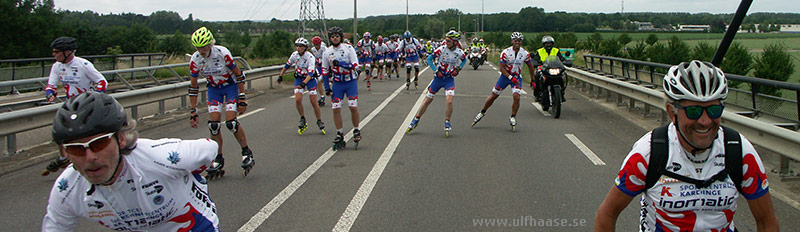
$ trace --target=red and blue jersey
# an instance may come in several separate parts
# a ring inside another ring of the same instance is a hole
[[[520,47],[518,51],[514,51],[513,47],[509,47],[502,52],[498,63],[504,64],[507,72],[513,76],[519,76],[521,73],[523,64],[531,64],[531,56],[524,48]]]
[[[216,45],[211,48],[211,49],[208,57],[204,57],[197,51],[192,55],[190,63],[190,76],[193,78],[197,78],[201,74],[206,78],[211,88],[212,87],[217,87],[236,83],[232,77],[233,71],[236,67],[233,57],[228,49],[222,46]]]

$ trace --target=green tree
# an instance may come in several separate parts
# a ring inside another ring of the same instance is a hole
[[[676,36],[672,36],[669,41],[667,45],[668,52],[665,60],[667,64],[677,64],[681,62],[688,61],[691,59],[691,51],[689,47],[686,43]]]
[[[192,48],[191,46],[190,39],[178,30],[177,29],[173,35],[162,40],[159,45],[159,50],[172,55],[181,55],[190,52]]]
[[[244,34],[242,36],[240,42],[245,46],[243,47],[248,47],[250,44],[252,40],[251,36],[249,32],[249,30],[245,30]]]
[[[720,68],[726,73],[741,75],[743,76],[750,72],[753,66],[753,57],[747,49],[742,44],[737,42],[733,42],[726,53],[721,65],[720,64]],[[738,87],[742,83],[737,81],[730,81],[730,86],[734,88]]]
[[[627,58],[635,60],[641,60],[646,61],[647,59],[647,45],[643,40],[642,42],[641,40],[637,42],[631,47],[626,50],[627,56]]]
[[[632,38],[626,33],[622,33],[617,39],[617,40],[622,47],[626,46],[626,45],[632,41]]]
[[[657,35],[650,33],[645,41],[647,44],[652,46],[653,45],[657,43],[659,39]]]
[[[151,13],[147,18],[147,23],[149,24],[149,28],[158,34],[165,34],[173,32],[176,30],[180,30],[182,25],[185,23],[177,12],[167,11],[162,10]]]
[[[596,32],[591,35],[586,41],[586,49],[594,53],[599,53],[600,44],[604,41],[601,34]]]
[[[691,53],[691,59],[704,61],[709,62],[711,61],[715,53],[716,48],[711,45],[708,42],[702,41],[692,48]]]
[[[650,61],[658,63],[667,63],[668,65],[668,51],[666,46],[662,43],[656,43],[648,47],[646,54],[650,60]]]
[[[267,34],[263,34],[260,39],[256,41],[256,44],[253,49],[253,57],[262,58],[267,58],[282,57],[289,56],[293,51],[293,44],[295,37],[295,35],[285,31],[280,30]]]
[[[610,56],[615,57],[621,57],[621,52],[622,46],[616,38],[610,38],[603,40],[600,44],[598,48],[598,52],[602,55]]]
[[[765,48],[762,54],[755,58],[754,70],[754,74],[756,77],[780,81],[787,81],[791,74],[794,73],[794,65],[792,61],[792,56],[786,50],[786,45],[781,42],[768,44]],[[758,91],[759,93],[771,95],[780,97],[781,95],[780,89],[769,87],[759,86]]]

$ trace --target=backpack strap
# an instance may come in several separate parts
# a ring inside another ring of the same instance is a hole
[[[666,166],[667,156],[669,150],[668,141],[668,125],[664,125],[653,130],[651,134],[651,149],[648,164],[648,170],[646,174],[645,189],[648,189],[655,185],[658,180],[661,176]]]
[[[742,152],[741,138],[739,133],[735,130],[726,126],[722,126],[724,135],[725,151],[725,168],[728,172],[731,179],[739,192],[742,192],[743,169]]]

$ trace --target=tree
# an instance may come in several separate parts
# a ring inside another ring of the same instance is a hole
[[[622,46],[618,41],[616,38],[610,38],[603,40],[600,44],[598,48],[598,52],[602,55],[610,56],[615,57],[619,57],[621,56],[621,52]]]
[[[652,33],[651,34],[650,33],[645,41],[647,44],[652,46],[653,45],[657,43],[659,39],[657,35]]]
[[[622,33],[617,39],[617,40],[622,47],[623,47],[632,41],[632,38],[626,33]]]
[[[668,51],[666,46],[662,43],[655,43],[648,48],[646,53],[650,61],[658,63],[668,63],[667,56],[668,58]]]
[[[165,34],[173,32],[176,30],[180,30],[182,25],[185,23],[177,12],[167,11],[157,11],[150,14],[147,18],[147,22],[151,30],[158,34]]]
[[[594,53],[600,52],[599,51],[600,44],[604,41],[601,34],[596,32],[591,35],[586,41],[586,48],[590,51]]]
[[[181,55],[190,52],[192,48],[191,49],[190,39],[178,30],[177,29],[173,35],[164,39],[160,41],[159,48],[160,51],[167,53],[171,55]]]
[[[248,47],[250,44],[252,40],[251,36],[248,30],[245,30],[244,34],[242,36],[240,42],[245,46],[243,47]]]
[[[647,59],[647,44],[643,41],[639,40],[635,45],[626,50],[627,56],[627,58],[635,60],[641,60],[646,61]]]
[[[665,60],[667,64],[677,64],[681,62],[688,61],[691,59],[690,52],[691,52],[689,47],[686,43],[676,36],[672,36],[667,44],[668,54]]]
[[[704,41],[702,41],[692,48],[691,53],[691,59],[695,60],[699,60],[708,62],[712,62],[711,61],[715,53],[716,48]]]
[[[762,54],[755,58],[754,73],[756,77],[780,81],[787,81],[791,74],[794,73],[794,65],[792,61],[792,57],[786,50],[786,45],[780,42],[768,44],[765,48]],[[762,86],[758,86],[758,92],[761,93],[780,97],[781,95],[780,89]]]
[[[710,32],[713,33],[724,33],[726,29],[726,26],[724,22],[720,19],[716,19],[710,24],[711,30]]]
[[[252,57],[263,58],[284,57],[290,55],[293,51],[293,44],[295,35],[285,31],[280,30],[267,34],[263,34],[254,47]]]

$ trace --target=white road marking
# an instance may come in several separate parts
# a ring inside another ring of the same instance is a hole
[[[594,165],[606,165],[602,160],[583,143],[575,136],[572,134],[565,134],[566,137],[577,147],[581,150],[588,159],[594,163]]]
[[[254,231],[267,219],[300,187],[323,165],[331,158],[335,152],[330,147],[325,153],[316,160],[276,196],[268,203],[246,223],[239,228],[237,232],[250,232]],[[363,128],[379,113],[405,88],[405,84],[403,84],[396,90],[365,118],[360,123],[360,127]],[[353,135],[352,130],[345,135],[345,141],[350,140]],[[421,73],[427,70],[426,67]]]
[[[426,91],[423,91],[407,116],[400,126],[374,166],[352,199],[332,231],[349,231],[359,215],[361,210],[366,202],[388,163],[392,157],[395,151],[405,134],[405,131],[420,107],[426,95]]]
[[[545,116],[547,117],[551,117],[552,115],[548,113],[550,112],[543,111],[543,110],[540,105],[535,102],[531,102],[532,105],[541,113]]]
[[[250,112],[243,114],[238,117],[240,119],[242,119],[246,117],[261,111],[265,110],[265,108],[260,108],[255,110],[254,110]]]

